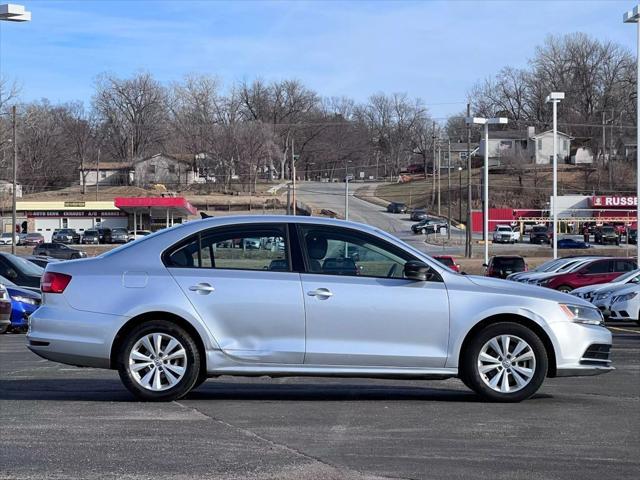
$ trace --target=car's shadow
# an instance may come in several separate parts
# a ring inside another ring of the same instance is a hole
[[[189,400],[204,401],[208,400],[291,401],[418,401],[480,403],[485,401],[471,391],[463,389],[438,388],[414,386],[379,384],[295,383],[243,383],[209,380],[185,397]],[[91,401],[132,402],[136,399],[115,379],[28,379],[0,380],[0,400],[73,401]],[[536,394],[532,399],[552,398],[545,394]]]

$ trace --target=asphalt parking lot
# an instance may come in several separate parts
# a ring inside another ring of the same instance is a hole
[[[403,381],[308,378],[274,379],[219,378],[210,380],[183,400],[164,404],[138,403],[121,385],[116,372],[66,366],[42,360],[24,348],[24,335],[0,335],[0,479],[87,478],[161,479],[170,478],[290,479],[307,478],[355,479],[372,478],[613,479],[638,478],[640,464],[640,329],[630,324],[616,325],[613,355],[616,372],[596,377],[548,379],[535,397],[520,404],[494,404],[482,402],[458,381]]]

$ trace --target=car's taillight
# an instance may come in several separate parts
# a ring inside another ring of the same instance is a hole
[[[54,272],[45,272],[41,280],[41,291],[44,293],[63,293],[65,289],[70,282],[72,278],[71,276],[66,274]]]

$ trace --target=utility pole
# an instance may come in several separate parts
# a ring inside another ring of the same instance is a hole
[[[471,170],[472,166],[471,157],[471,126],[469,123],[467,126],[467,213],[466,236],[465,254],[467,258],[472,258],[472,193]],[[467,103],[467,117],[471,117],[470,103]]]
[[[291,150],[292,154],[291,159],[292,184],[292,207],[293,215],[296,216],[296,173],[295,164],[294,143],[294,139],[292,136],[291,143]]]
[[[451,237],[451,145],[450,138],[448,138],[447,171],[447,183],[448,188],[447,192],[448,212],[448,221],[447,236],[449,240]]]
[[[96,201],[100,200],[99,199],[99,190],[100,170],[100,147],[98,147],[97,153],[96,174]]]
[[[438,216],[441,216],[441,147],[439,143],[438,146],[438,154],[437,177],[437,183],[438,187],[437,194],[437,206]]]
[[[13,148],[13,158],[12,193],[12,236],[13,234],[11,252],[14,256],[16,253],[16,243],[15,235],[16,237],[17,214],[17,141],[17,117],[16,106],[12,105],[12,126]]]
[[[433,149],[432,162],[432,173],[433,177],[432,182],[432,190],[431,207],[433,208],[435,201],[436,179],[435,175],[436,165],[436,139],[435,120],[432,124],[433,128],[432,140],[433,146],[432,144]],[[426,177],[426,171],[425,174]]]

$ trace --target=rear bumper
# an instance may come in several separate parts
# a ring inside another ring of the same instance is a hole
[[[78,366],[104,368],[110,368],[110,361],[112,341],[120,327],[125,323],[128,317],[75,310],[70,308],[61,308],[47,305],[43,305],[29,317],[29,326],[27,336],[27,346],[31,351],[44,358],[54,361]]]

